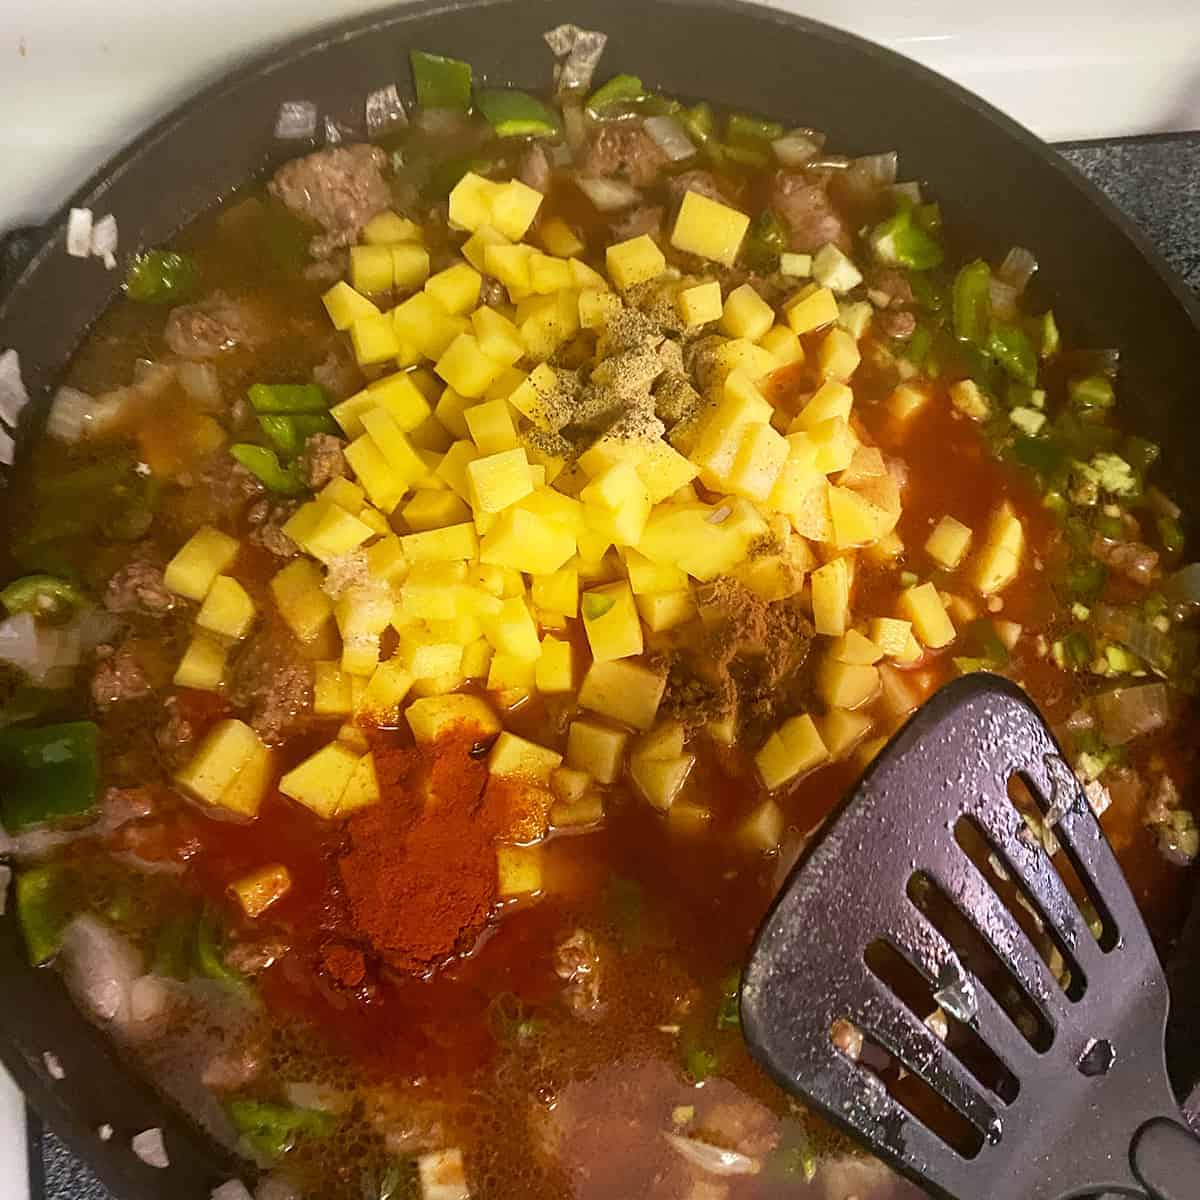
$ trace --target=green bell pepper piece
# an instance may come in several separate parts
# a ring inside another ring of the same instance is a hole
[[[99,729],[92,721],[80,721],[35,728],[10,728],[0,733],[0,811],[5,827],[12,831],[61,817],[80,815],[90,810],[96,802],[99,778]]]
[[[784,127],[780,123],[753,117],[744,114],[734,113],[728,117],[725,131],[726,141],[737,144],[759,144],[773,141],[782,137],[784,133]]]
[[[1183,550],[1186,538],[1181,522],[1176,518],[1164,515],[1156,518],[1156,524],[1163,547],[1168,554],[1176,554]]]
[[[944,256],[941,246],[933,236],[914,222],[914,213],[911,205],[905,204],[893,216],[875,227],[869,239],[878,257],[884,262],[920,271],[926,271],[941,265]]]
[[[964,645],[971,655],[977,657],[990,668],[994,669],[1002,667],[1008,663],[1010,655],[1006,647],[997,634],[993,622],[987,618],[982,618],[969,623],[964,630]]]
[[[32,965],[41,965],[51,959],[58,951],[67,916],[62,894],[62,883],[67,869],[60,864],[51,863],[19,872],[16,879],[15,890],[18,918]]]
[[[639,109],[645,116],[678,115],[684,110],[682,104],[677,100],[659,93],[651,92],[646,95],[639,104]]]
[[[1136,436],[1129,436],[1122,444],[1120,452],[1122,456],[1138,474],[1144,474],[1161,458],[1161,449],[1159,445],[1147,439]]]
[[[1039,356],[1044,359],[1052,357],[1058,352],[1061,342],[1060,335],[1053,311],[1048,309],[1037,321],[1037,329],[1039,344]]]
[[[338,428],[329,415],[324,413],[299,413],[295,414],[263,414],[259,416],[259,424],[263,431],[286,459],[294,458],[302,451],[308,438],[317,433],[337,434]]]
[[[323,389],[317,384],[259,384],[250,385],[248,395],[255,412],[272,414],[323,413],[328,411],[328,399]]]
[[[1103,563],[1095,560],[1079,562],[1068,571],[1067,580],[1067,587],[1073,598],[1086,602],[1094,599],[1100,595],[1107,579],[1107,569]]]
[[[5,586],[0,592],[0,601],[10,613],[32,612],[35,616],[52,618],[66,617],[83,602],[82,593],[75,585],[58,577],[46,574],[35,574],[22,577]]]
[[[445,109],[466,112],[470,111],[473,79],[472,69],[469,64],[460,60],[421,51],[411,51],[410,62],[418,104],[424,109]]]
[[[774,211],[768,208],[762,212],[753,221],[743,244],[742,253],[747,264],[751,269],[768,274],[778,268],[780,256],[789,245],[786,227]]]
[[[723,983],[720,1001],[717,1012],[716,1025],[718,1030],[741,1029],[739,1000],[741,980],[741,971],[734,971]]]
[[[1012,448],[1013,457],[1022,464],[1034,470],[1043,476],[1050,476],[1064,464],[1066,452],[1058,441],[1046,437],[1022,435],[1015,439]]]
[[[1062,641],[1062,651],[1065,662],[1069,665],[1075,667],[1086,666],[1091,660],[1091,647],[1087,636],[1078,629],[1069,633]]]
[[[613,77],[596,89],[587,99],[586,107],[589,112],[599,115],[608,109],[620,104],[630,104],[642,100],[646,93],[641,79],[636,76],[627,74],[620,74]]]
[[[474,156],[458,156],[436,160],[422,190],[423,197],[432,200],[445,199],[457,183],[470,171],[485,176],[494,165],[491,159]]]
[[[718,150],[720,159],[738,164],[753,169],[764,169],[770,164],[769,151],[761,146],[749,143],[719,145],[711,141],[707,148],[709,152],[715,154]]]
[[[179,980],[187,980],[191,974],[196,926],[195,920],[189,917],[175,917],[159,929],[155,942],[153,970],[156,974]]]
[[[714,133],[715,127],[715,120],[712,108],[707,102],[701,102],[690,108],[683,109],[680,113],[680,119],[690,137],[697,143],[702,145],[710,140]]]
[[[231,1122],[243,1139],[257,1152],[270,1159],[277,1159],[286,1153],[299,1137],[327,1137],[336,1125],[336,1118],[331,1114],[315,1110],[245,1099],[236,1099],[229,1102],[227,1112]]]
[[[913,222],[915,227],[932,236],[938,235],[942,228],[942,216],[939,203],[934,202],[918,205],[913,210]]]
[[[476,95],[476,105],[498,136],[503,138],[549,136],[558,134],[560,130],[558,118],[548,107],[535,97],[525,92],[506,89],[488,89],[479,91]]]
[[[990,267],[982,260],[976,260],[960,269],[954,280],[952,302],[954,332],[959,339],[975,344],[982,344],[986,339],[989,331],[991,310],[989,286],[991,277]]]
[[[1037,383],[1037,357],[1033,344],[1024,331],[1015,325],[994,323],[988,335],[987,350],[1013,379],[1031,388]]]
[[[214,981],[228,984],[240,989],[247,987],[245,978],[226,964],[222,950],[224,938],[219,918],[213,910],[207,909],[196,924],[195,937],[192,947],[194,968],[199,974]]]
[[[199,285],[200,273],[197,261],[193,256],[173,251],[151,250],[136,255],[128,268],[123,290],[130,299],[138,302],[164,305],[178,303],[194,293]]]
[[[1092,411],[1108,409],[1115,404],[1115,394],[1111,381],[1103,375],[1095,375],[1072,380],[1068,383],[1068,392],[1071,403],[1078,411]]]
[[[230,455],[261,482],[268,490],[281,495],[295,495],[304,491],[306,486],[295,463],[285,467],[281,465],[275,453],[266,447],[251,443],[237,443],[230,447]]]

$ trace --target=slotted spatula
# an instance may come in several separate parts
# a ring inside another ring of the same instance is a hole
[[[1182,1200],[1200,1198],[1200,1144],[1185,1127],[1167,1077],[1163,1041],[1169,1000],[1163,970],[1119,865],[1054,738],[1023,691],[1003,679],[979,673],[949,684],[928,701],[888,746],[792,873],[757,936],[741,987],[742,1027],[751,1051],[776,1080],[934,1195],[969,1200],[1055,1200],[1104,1193]],[[1016,774],[1029,789],[1088,895],[1087,915],[1011,798],[1008,780]],[[905,1003],[877,964],[897,955],[958,1030],[944,1043],[918,1008]],[[917,1079],[931,1089],[975,1138],[966,1146],[942,1129],[937,1105],[913,1099]],[[1042,928],[1060,950],[1064,971],[1050,971],[1034,943]],[[1016,920],[1015,887],[1041,925]],[[981,1041],[986,1059],[1001,1070],[979,1070]],[[1021,1020],[1014,996],[1038,1018]],[[984,847],[969,856],[962,845]]]

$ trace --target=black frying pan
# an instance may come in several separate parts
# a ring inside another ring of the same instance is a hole
[[[1140,233],[1092,186],[1035,137],[963,89],[894,53],[807,20],[727,0],[646,0],[618,6],[599,0],[430,0],[343,24],[293,42],[232,75],[167,117],[98,173],[69,203],[118,216],[123,251],[165,240],[198,214],[280,161],[311,147],[272,139],[280,102],[307,98],[346,125],[361,128],[364,95],[393,81],[409,92],[407,49],[424,48],[465,58],[494,82],[544,86],[552,62],[540,34],[567,19],[611,35],[602,72],[635,72],[667,93],[704,98],[828,130],[833,146],[850,154],[899,149],[905,178],[926,179],[943,202],[952,236],[962,250],[998,258],[1015,242],[1035,248],[1040,264],[1037,286],[1052,298],[1069,344],[1121,348],[1127,424],[1163,445],[1165,485],[1195,520],[1200,517],[1200,307]],[[104,1037],[79,1016],[52,972],[30,970],[12,917],[0,921],[0,969],[4,982],[0,1057],[50,1124],[123,1200],[204,1200],[233,1166],[123,1067]],[[7,290],[0,294],[0,347],[17,347],[35,404],[22,434],[32,437],[62,368],[119,287],[119,273],[65,255],[65,211],[0,259],[0,274],[8,266]],[[1184,1091],[1200,1076],[1200,1037],[1195,1035],[1200,959],[1188,956],[1175,971],[1176,1083]],[[151,1125],[165,1128],[172,1166],[157,1172],[133,1158],[128,1136]],[[51,1081],[41,1059],[52,1048],[69,1073],[64,1083]],[[107,1121],[117,1132],[103,1144],[94,1130]]]

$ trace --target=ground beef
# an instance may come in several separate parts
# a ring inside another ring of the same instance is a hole
[[[174,770],[190,757],[191,748],[196,734],[193,724],[179,709],[173,697],[168,697],[165,703],[166,718],[155,730],[155,742],[161,759],[168,770]]]
[[[908,340],[916,330],[917,320],[916,316],[912,311],[896,310],[888,310],[876,314],[875,321],[875,326],[884,336],[898,340]]]
[[[326,148],[286,164],[272,178],[268,189],[290,209],[324,229],[326,234],[314,238],[310,248],[314,257],[322,258],[334,250],[354,243],[366,222],[389,206],[392,198],[383,173],[388,158],[383,150],[368,144]]]
[[[243,976],[253,977],[260,974],[289,952],[291,946],[279,936],[264,936],[238,941],[224,952],[223,959],[226,965]]]
[[[586,1019],[599,1013],[602,1007],[600,996],[602,965],[600,953],[595,937],[585,930],[577,929],[555,948],[554,963],[556,975],[565,982],[562,994],[565,1003],[573,1015]]]
[[[346,475],[346,465],[343,451],[345,443],[338,437],[323,433],[317,433],[308,438],[300,458],[300,470],[305,483],[314,490],[319,490],[335,479]]]
[[[716,176],[710,171],[697,169],[684,172],[669,179],[666,185],[668,191],[675,200],[681,201],[687,192],[695,192],[709,199],[727,204],[729,199],[723,191]]]
[[[152,693],[152,686],[142,665],[129,647],[100,646],[96,650],[97,661],[90,687],[92,699],[98,708],[104,709],[125,701],[144,698]]]
[[[250,724],[267,743],[279,743],[306,725],[312,709],[312,667],[300,654],[300,646],[287,629],[271,626],[250,637],[238,648],[231,672],[229,698],[234,705],[248,712]]]
[[[106,587],[103,602],[106,609],[114,613],[139,613],[156,617],[164,615],[174,607],[176,599],[165,587],[162,568],[146,560],[139,559],[126,564],[110,579]]]
[[[245,1087],[258,1077],[266,1060],[265,1048],[255,1040],[248,1040],[238,1045],[218,1052],[202,1067],[201,1080],[204,1086],[219,1092],[233,1092]]]
[[[846,251],[850,248],[849,232],[822,183],[812,181],[804,175],[781,172],[776,177],[771,200],[771,205],[788,227],[790,249],[795,252],[812,253],[831,241]]]
[[[621,177],[637,187],[652,185],[669,161],[663,151],[645,131],[640,123],[624,122],[610,122],[602,124],[584,153],[581,169],[585,175],[604,178]]]
[[[238,349],[252,349],[268,340],[269,334],[263,319],[245,302],[233,299],[218,291],[198,303],[179,306],[169,311],[163,337],[171,351],[188,360],[209,360]]]
[[[646,234],[656,237],[661,233],[666,210],[660,205],[638,207],[614,222],[611,227],[614,240],[621,241]]]
[[[480,293],[480,304],[496,308],[508,304],[509,298],[505,285],[493,277],[484,274],[481,278]]]
[[[902,307],[914,303],[914,295],[909,281],[902,271],[890,267],[875,267],[868,272],[866,280],[869,294],[878,307]]]
[[[324,359],[312,369],[312,379],[335,401],[345,399],[357,392],[363,385],[363,377],[359,368],[350,356],[343,343],[340,339],[332,347]]]
[[[552,175],[552,168],[544,146],[539,142],[533,142],[522,156],[518,172],[520,180],[537,191],[544,193],[549,191]]]
[[[780,1135],[778,1118],[766,1107],[747,1096],[737,1095],[732,1088],[729,1096],[718,1100],[700,1114],[697,1120],[696,1134],[705,1141],[755,1158],[767,1154],[778,1144]]]
[[[1157,551],[1140,542],[1115,541],[1098,534],[1094,537],[1091,549],[1094,556],[1116,573],[1143,587],[1148,587],[1157,579],[1159,572]]]
[[[295,557],[299,552],[298,547],[284,531],[283,526],[296,511],[296,502],[288,501],[273,502],[265,497],[256,501],[247,511],[247,520],[251,528],[249,541],[281,559]]]

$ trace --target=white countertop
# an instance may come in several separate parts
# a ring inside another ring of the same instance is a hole
[[[371,0],[170,0],[7,0],[0,0],[0,162],[4,163],[0,202],[0,227],[44,218],[101,162],[162,113],[244,57],[302,30],[385,6]],[[1133,6],[1099,5],[1093,0],[1009,0],[1003,6],[945,0],[775,0],[776,5],[870,36],[961,81],[1051,141],[1200,127],[1200,5],[1194,0],[1144,0]]]

